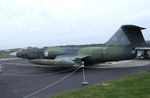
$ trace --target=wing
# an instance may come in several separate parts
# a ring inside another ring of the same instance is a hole
[[[50,59],[38,59],[30,60],[31,63],[36,64],[38,65],[36,66],[43,67],[76,67],[81,65],[81,63],[83,60],[84,59],[90,56],[86,55],[76,55],[78,56],[70,55],[61,55],[57,56],[54,60]]]
[[[90,56],[86,55],[60,55],[56,57],[55,60],[69,60],[76,61],[74,60],[78,59],[82,60]]]

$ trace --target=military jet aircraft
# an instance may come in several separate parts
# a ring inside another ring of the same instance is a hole
[[[97,45],[93,45],[77,46],[69,46],[53,47],[49,47],[49,48],[44,50],[40,49],[28,49],[20,51],[17,54],[18,57],[24,57],[22,58],[33,59],[29,61],[32,63],[37,64],[37,66],[46,67],[75,67],[80,66],[83,61],[86,67],[94,64],[107,62],[110,61],[116,61],[120,60],[133,59],[135,56],[135,47],[142,46],[146,46],[146,43],[142,34],[141,30],[146,29],[141,27],[133,25],[122,25],[119,29],[105,44],[101,45],[102,44]]]

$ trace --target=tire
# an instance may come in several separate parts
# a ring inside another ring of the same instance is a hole
[[[143,60],[144,58],[144,56],[140,56],[140,60]]]

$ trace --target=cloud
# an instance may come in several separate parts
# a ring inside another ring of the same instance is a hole
[[[4,42],[1,47],[6,47],[11,48],[14,44],[14,47],[21,47],[31,45],[38,46],[42,44],[44,45],[67,44],[74,44],[76,39],[78,44],[82,43],[97,43],[104,42],[110,38],[117,29],[123,24],[127,24],[132,23],[141,25],[141,24],[147,27],[149,19],[150,14],[149,0],[144,0],[140,1],[134,0],[81,0],[1,0],[0,3],[0,42]],[[10,46],[9,44],[12,40],[15,42]]]
[[[143,10],[139,12],[137,12],[137,15],[136,13],[134,17],[133,15],[133,19],[136,20],[137,20],[145,18],[150,17],[150,9],[147,9]]]

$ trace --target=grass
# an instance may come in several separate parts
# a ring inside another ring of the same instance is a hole
[[[0,58],[1,58],[5,57],[9,55],[9,52],[1,51],[0,52]]]
[[[54,98],[150,98],[150,71],[148,71],[134,75],[128,76],[124,78],[118,79],[120,80],[115,80],[105,83],[90,87],[84,88],[85,89],[80,89],[70,92],[56,96],[51,97]]]

